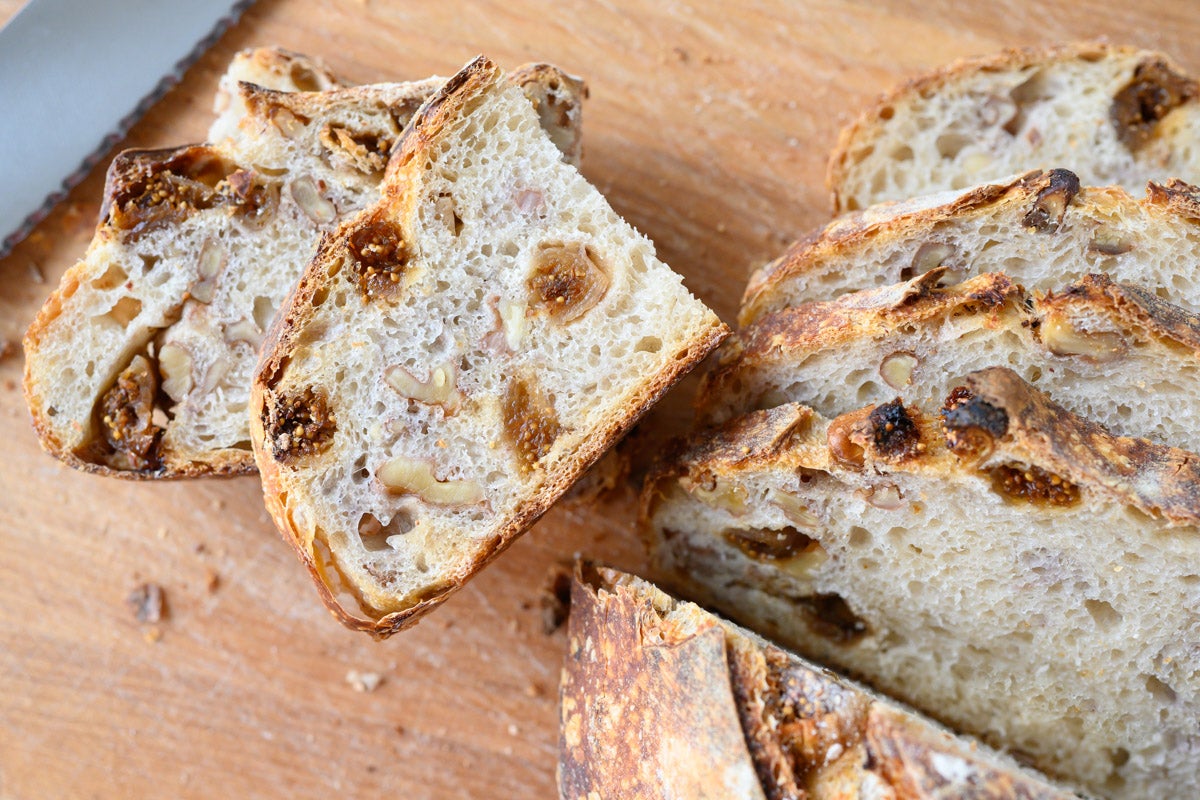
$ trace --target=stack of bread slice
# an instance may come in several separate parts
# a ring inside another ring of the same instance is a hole
[[[839,218],[751,277],[740,314],[741,329],[722,349],[698,396],[698,414],[708,425],[661,463],[647,480],[640,513],[654,563],[665,583],[998,747],[1092,794],[1114,798],[1188,796],[1200,765],[1200,440],[1195,424],[1200,411],[1200,191],[1185,180],[1200,180],[1194,143],[1200,133],[1197,84],[1162,55],[1099,44],[970,61],[922,78],[884,99],[844,133],[831,162],[830,181]]]
[[[209,144],[119,154],[109,170],[100,222],[85,257],[67,272],[26,335],[25,395],[44,448],[73,467],[124,478],[172,478],[262,471],[266,505],[310,572],[331,612],[350,626],[381,636],[393,633],[437,605],[527,528],[682,375],[712,350],[728,331],[580,174],[582,82],[547,64],[533,64],[506,74],[482,56],[449,79],[348,87],[321,64],[297,54],[268,49],[238,54],[221,83]]]

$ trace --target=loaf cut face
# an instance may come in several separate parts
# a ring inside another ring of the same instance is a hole
[[[652,243],[624,222],[556,149],[529,101],[483,57],[470,63],[421,108],[392,157],[381,200],[327,235],[266,343],[251,397],[252,430],[267,506],[312,572],[329,607],[345,624],[380,635],[390,635],[442,601],[543,513],[677,378],[714,348],[727,330],[655,256]]]
[[[749,411],[797,401],[830,418],[869,404],[882,404],[898,397],[932,415],[967,374],[994,365],[1006,365],[1064,406],[1120,434],[1144,436],[1156,442],[1200,452],[1200,317],[1162,300],[1149,290],[1093,274],[1059,290],[1031,294],[1001,273],[987,273],[944,287],[945,267],[939,268],[895,286],[846,294],[833,301],[817,302],[768,314],[726,340],[698,395],[698,414],[703,421],[719,423]]]
[[[1008,181],[891,204],[884,204],[834,220],[810,237],[792,245],[781,257],[756,271],[748,282],[738,319],[742,327],[771,312],[809,302],[833,299],[843,293],[898,284],[940,266],[946,267],[945,280],[954,283],[984,272],[1002,272],[1032,292],[1054,291],[1095,272],[1118,282],[1139,284],[1171,302],[1194,312],[1200,311],[1200,284],[1194,265],[1200,262],[1200,189],[1177,180],[1148,185],[1144,199],[1136,200],[1120,187],[1081,186],[1078,178],[1068,170],[1057,169],[1046,172],[1034,172]]]
[[[692,441],[650,475],[640,513],[655,567],[669,586],[821,662],[861,676],[876,687],[1090,792],[1118,799],[1189,796],[1200,767],[1200,658],[1195,645],[1200,627],[1200,467],[1195,453],[1118,435],[1067,411],[1005,368],[991,368],[969,375],[936,416],[892,400],[829,420],[796,403],[750,413]]]
[[[956,190],[1036,169],[1068,168],[1087,185],[1119,185],[1138,194],[1147,182],[1179,178],[1191,182],[1200,182],[1200,86],[1164,54],[1129,47],[1087,43],[1050,48],[1007,51],[997,55],[960,61],[913,80],[881,98],[841,133],[828,165],[827,180],[836,214],[947,190]]]
[[[722,798],[790,800],[805,798],[862,798],[866,800],[957,798],[1022,798],[1026,800],[1065,800],[1076,796],[970,738],[956,736],[930,720],[843,677],[765,642],[759,637],[689,603],[677,601],[641,579],[606,568],[581,566],[572,588],[569,646],[560,695],[559,790],[563,798],[601,797],[616,800],[654,798]]]
[[[121,153],[109,168],[100,223],[83,260],[69,270],[26,334],[26,397],[43,447],[74,467],[129,478],[168,478],[254,471],[246,409],[258,347],[278,308],[313,255],[320,235],[376,200],[390,149],[414,112],[445,80],[434,78],[419,82],[292,92],[275,91],[244,82],[221,84],[235,98],[214,128],[224,131],[218,144]],[[239,55],[229,73],[268,78],[289,89],[327,86],[333,79],[299,57],[268,51]],[[574,79],[544,66],[516,73],[534,99],[553,97],[561,114],[546,117],[551,124],[578,127],[582,87]]]

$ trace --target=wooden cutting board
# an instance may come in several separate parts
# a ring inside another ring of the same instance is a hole
[[[566,637],[544,632],[540,596],[550,567],[580,552],[638,572],[645,568],[633,527],[632,490],[591,509],[556,508],[485,573],[413,630],[380,644],[335,624],[264,513],[256,478],[143,485],[94,477],[66,469],[38,450],[21,394],[20,349],[0,359],[0,722],[0,798],[274,797],[553,797],[557,683]],[[748,271],[827,217],[823,161],[840,127],[873,96],[920,69],[999,48],[1101,36],[1168,51],[1193,72],[1200,71],[1200,17],[1189,0],[1159,0],[1149,16],[1127,0],[1080,0],[1071,3],[922,0],[721,3],[486,0],[469,3],[362,0],[260,0],[117,147],[163,147],[202,139],[217,79],[237,49],[270,43],[319,56],[347,78],[363,82],[448,74],[480,51],[509,67],[531,60],[550,60],[588,80],[584,172],[685,277],[691,289],[731,321]],[[64,271],[84,251],[97,215],[107,158],[0,267],[0,340],[15,342]],[[126,598],[144,582],[163,588],[168,615],[156,625],[138,623]],[[653,431],[679,429],[685,422],[689,386],[673,392],[644,425]],[[21,4],[0,0],[0,18],[8,19]]]

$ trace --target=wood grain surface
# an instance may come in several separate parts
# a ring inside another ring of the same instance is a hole
[[[0,340],[17,344],[0,366],[0,798],[282,797],[515,798],[555,796],[556,692],[565,637],[544,632],[539,599],[550,567],[581,552],[639,572],[644,565],[633,527],[631,490],[592,508],[557,507],[488,571],[413,630],[380,644],[335,624],[263,511],[256,478],[138,485],[72,472],[39,451],[21,394],[20,334],[66,268],[83,253],[97,216],[107,158],[0,266]],[[912,73],[961,57],[1013,46],[1100,37],[1167,50],[1192,71],[1200,70],[1200,18],[1190,0],[1161,0],[1153,5],[1114,0],[1011,2],[988,0],[810,0],[803,2],[485,0],[470,3],[366,0],[261,0],[143,119],[118,147],[170,146],[200,139],[207,128],[216,80],[237,49],[271,43],[319,56],[345,76],[361,82],[448,74],[481,51],[506,66],[546,59],[587,78],[584,172],[685,277],[690,288],[731,322],[748,271],[828,216],[823,162],[840,126],[874,96]],[[169,613],[156,625],[138,623],[126,598],[143,582],[162,587]],[[682,386],[642,426],[653,434],[685,425],[689,387]],[[352,672],[381,678],[372,692],[355,689]],[[21,4],[0,0],[0,18],[8,19]]]

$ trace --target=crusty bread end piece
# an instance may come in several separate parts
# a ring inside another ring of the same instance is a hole
[[[606,568],[581,565],[572,586],[568,653],[560,692],[559,789],[562,798],[710,800],[836,800],[931,800],[946,798],[1004,798],[1030,800],[1065,800],[1076,796],[974,741],[957,735],[862,686],[771,645],[760,638],[689,603],[677,601],[641,579]]]
[[[251,398],[251,427],[268,509],[310,570],[328,606],[346,625],[378,635],[393,634],[445,599],[540,516],[671,384],[715,347],[727,330],[655,256],[652,243],[621,220],[575,168],[563,161],[529,102],[482,56],[465,67],[420,109],[392,157],[381,200],[327,236],[265,343]]]
[[[1052,775],[1113,800],[1190,796],[1200,767],[1200,656],[1195,645],[1200,618],[1200,458],[1194,453],[1112,433],[1066,410],[1004,368],[991,368],[969,375],[936,417],[892,400],[828,420],[795,403],[748,414],[686,444],[647,479],[640,510],[655,569],[667,585],[819,661],[844,669],[944,721],[1015,752]]]
[[[1137,194],[1147,182],[1176,178],[1200,183],[1200,86],[1165,54],[1102,43],[1083,43],[1057,47],[1006,51],[997,55],[960,61],[911,81],[883,97],[842,132],[829,161],[827,180],[836,214],[941,191],[960,189],[1032,170],[1062,167],[1074,171],[1085,185],[1120,185]]]

